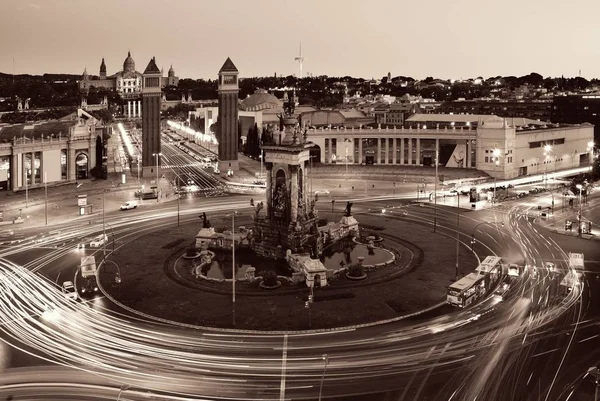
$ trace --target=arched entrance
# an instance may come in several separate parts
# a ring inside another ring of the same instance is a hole
[[[319,274],[316,274],[314,277],[314,287],[316,288],[320,288],[321,286],[321,278]]]
[[[312,161],[312,163],[321,163],[321,147],[315,144],[311,147],[309,151],[310,153],[310,161]]]
[[[84,153],[79,153],[76,157],[75,163],[76,165],[76,179],[87,179],[88,177],[89,167],[89,163],[88,156]]]

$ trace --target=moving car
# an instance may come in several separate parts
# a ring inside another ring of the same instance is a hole
[[[78,294],[73,284],[73,282],[69,281],[65,281],[62,285],[62,291],[65,297],[69,299],[76,300],[78,299]]]
[[[108,235],[103,235],[101,234],[93,239],[90,243],[90,247],[99,247],[103,245],[107,242],[108,242]]]
[[[137,201],[128,201],[126,202],[120,206],[120,210],[124,210],[135,209],[137,208]]]
[[[501,301],[503,300],[509,288],[509,284],[505,283],[501,284],[500,284],[496,290],[494,292],[494,298]]]

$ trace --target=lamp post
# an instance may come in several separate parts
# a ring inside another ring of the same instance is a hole
[[[345,149],[345,169],[346,179],[348,179],[348,148],[346,144]]]
[[[329,354],[323,354],[322,358],[324,362],[324,366],[320,384],[319,393],[319,401],[321,401],[323,384],[325,375],[329,360],[328,355]]]
[[[581,237],[582,233],[581,225],[582,217],[582,193],[583,185],[581,184],[577,184],[576,187],[579,191],[579,205],[578,220],[577,218],[578,224],[578,236]]]
[[[436,232],[437,222],[437,198],[438,176],[438,168],[439,164],[438,160],[439,154],[439,139],[436,139],[435,142],[436,147],[435,150],[435,175],[434,198],[434,225],[433,230],[434,234]]]
[[[264,150],[261,149],[261,152],[259,156],[261,163],[261,167],[260,174],[261,180],[263,176],[263,172],[264,156]]]
[[[484,225],[496,225],[499,223],[500,223],[501,226],[504,226],[504,222],[485,222],[481,222],[474,227],[471,240],[471,250],[473,250],[475,243],[476,245],[475,233],[479,226]]]
[[[590,173],[592,172],[593,168],[593,157],[594,143],[593,141],[589,141],[587,145],[587,149],[590,154],[589,159],[589,163]]]
[[[494,170],[494,187],[492,203],[496,203],[496,193],[497,173],[497,168],[499,164],[499,162],[500,150],[496,148],[493,150]]]
[[[545,160],[544,158],[545,170],[545,179],[544,188],[547,189],[548,178],[547,175],[547,168],[549,155],[552,150],[552,146],[550,145],[545,145],[544,148],[544,152]]]
[[[107,259],[106,258],[106,232],[105,211],[105,198],[106,190],[103,191],[102,206],[102,212],[103,232],[103,260]]]
[[[25,183],[26,201],[26,208],[28,208],[28,180],[29,170],[27,167],[25,170]]]
[[[137,173],[138,187],[140,184],[140,156],[138,152],[137,159]]]
[[[456,232],[456,254],[455,275],[455,281],[458,281],[459,273],[459,237],[460,231],[459,233],[460,219],[460,194],[458,194],[457,197],[457,211]]]
[[[48,223],[48,200],[47,181],[47,174],[48,173],[44,172],[44,177],[45,195],[45,224],[47,227]]]
[[[235,319],[236,287],[236,277],[235,254],[235,216],[238,212],[236,211],[226,216],[231,216],[232,220],[232,323],[235,328],[236,323]]]
[[[159,201],[159,196],[158,198],[159,192],[159,157],[162,156],[162,153],[153,153],[153,156],[156,157],[156,179],[157,197],[157,204]]]

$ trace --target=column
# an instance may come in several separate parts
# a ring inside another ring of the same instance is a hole
[[[421,159],[420,144],[420,140],[418,137],[416,140],[416,165],[421,165]]]
[[[42,151],[39,156],[40,164],[39,171],[40,169],[40,178],[41,184],[43,184],[45,183],[44,174],[44,152]]]
[[[68,170],[68,181],[75,181],[76,179],[76,172],[75,153],[75,149],[71,146],[73,146],[69,141],[68,146],[68,155],[67,159],[68,167],[67,172]]]
[[[291,174],[291,189],[290,193],[291,199],[291,222],[294,223],[297,221],[298,207],[298,166],[290,166]]]
[[[136,101],[138,102],[138,116],[140,119],[142,115],[141,100]]]
[[[127,103],[127,118],[130,118],[131,116],[131,101],[128,100]]]
[[[358,163],[361,164],[363,163],[363,149],[362,145],[363,143],[363,139],[361,138],[359,138],[358,144],[359,142],[358,151]]]
[[[28,177],[27,176],[27,172],[28,168],[26,163],[27,153],[22,153],[22,162],[21,160],[22,168],[21,172],[22,174],[22,187],[29,186],[29,185],[27,182]]]
[[[328,143],[328,152],[327,163],[330,164],[332,163],[332,140],[333,139],[329,138]]]
[[[393,138],[392,141],[392,151],[393,153],[392,158],[392,162],[393,164],[397,164],[397,149],[396,138]]]
[[[434,167],[436,164],[439,165],[439,157],[440,153],[439,142],[439,138],[436,138],[435,141],[435,154],[434,159],[435,157],[435,162]]]
[[[19,175],[18,154],[14,153],[13,153],[12,157],[12,161],[10,166],[11,182],[11,190],[14,190],[13,191],[19,187],[19,181],[18,179]]]
[[[400,164],[403,165],[405,164],[404,154],[405,146],[405,138],[400,138]]]
[[[377,164],[381,164],[381,138],[378,138],[377,141]]]
[[[273,164],[271,163],[264,162],[264,166],[266,170],[266,209],[267,207],[266,214],[267,218],[272,219],[272,210],[271,206],[272,198],[272,170]]]
[[[31,184],[33,187],[36,183],[35,170],[35,158],[36,152],[32,152],[30,155],[31,157],[30,161],[31,179]]]
[[[412,138],[408,138],[408,159],[407,163],[410,165],[412,165]]]
[[[471,150],[472,152],[471,145],[471,140],[467,140],[467,144],[466,149],[467,147],[466,164],[466,168],[471,168]]]
[[[388,164],[389,162],[389,138],[384,138],[385,142],[385,159],[384,164]]]

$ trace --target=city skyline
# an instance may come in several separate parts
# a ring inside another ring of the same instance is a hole
[[[172,64],[179,77],[215,79],[218,68],[228,56],[237,64],[242,77],[298,74],[298,57],[300,41],[303,49],[303,74],[379,78],[391,72],[392,76],[404,75],[422,79],[428,76],[451,79],[498,76],[520,76],[535,72],[552,77],[581,75],[589,79],[600,76],[599,54],[589,46],[593,24],[585,24],[586,17],[567,19],[562,18],[575,8],[588,10],[587,16],[600,6],[588,0],[583,0],[546,7],[539,0],[525,4],[513,0],[503,3],[503,8],[489,11],[473,0],[437,4],[434,14],[422,4],[401,5],[392,1],[383,0],[373,3],[355,1],[319,3],[315,0],[309,0],[299,5],[290,1],[260,0],[251,4],[241,2],[235,5],[207,2],[153,0],[120,2],[108,0],[99,5],[95,1],[37,0],[27,3],[10,0],[0,3],[0,13],[11,16],[0,29],[3,38],[13,38],[3,43],[3,56],[0,60],[0,72],[13,73],[20,74],[66,73],[79,75],[86,68],[90,74],[97,74],[103,56],[109,75],[120,70],[129,49],[140,71],[152,56],[166,72]]]

